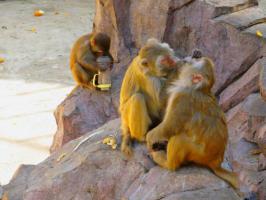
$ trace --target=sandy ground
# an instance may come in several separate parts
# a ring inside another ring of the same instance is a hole
[[[94,14],[94,0],[0,0],[0,58],[4,58],[5,62],[0,65],[0,173],[0,183],[4,184],[8,183],[14,172],[20,164],[36,164],[44,160],[49,154],[49,147],[52,141],[52,137],[56,130],[56,124],[54,119],[53,112],[56,107],[66,96],[72,89],[74,85],[69,69],[68,61],[69,57],[70,49],[74,41],[81,35],[91,31],[92,21]],[[43,17],[34,17],[33,14],[36,9],[40,9],[46,12]]]

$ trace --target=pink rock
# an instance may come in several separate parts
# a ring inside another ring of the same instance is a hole
[[[118,115],[115,107],[112,102],[112,98],[109,92],[104,92],[79,88],[77,88],[74,92],[63,101],[57,108],[55,112],[55,116],[57,124],[57,131],[54,136],[53,143],[50,149],[52,153],[66,143],[83,135],[88,132],[97,128],[104,124],[108,121],[117,117]]]
[[[259,88],[258,83],[259,77],[259,73],[261,66],[261,59],[260,59],[244,74],[239,79],[228,86],[220,95],[220,97],[219,102],[224,111],[226,111],[231,108],[233,107],[245,99],[249,94],[253,92],[258,91]]]
[[[258,169],[259,171],[266,170],[266,156],[265,158],[264,154],[261,153],[259,156],[259,162]]]
[[[75,199],[79,200],[98,199],[110,200],[123,199],[135,199],[148,200],[164,198],[169,199],[176,197],[185,198],[189,200],[194,200],[196,196],[201,197],[197,199],[205,199],[209,197],[216,197],[217,200],[240,200],[233,189],[207,169],[194,166],[186,166],[174,172],[166,170],[154,165],[150,158],[148,157],[145,145],[141,144],[136,144],[134,148],[134,156],[129,159],[125,159],[119,149],[113,150],[108,146],[102,143],[103,138],[109,135],[115,135],[119,141],[120,133],[116,134],[120,127],[120,120],[113,120],[98,129],[99,132],[81,145],[74,153],[73,150],[78,143],[96,131],[89,133],[78,139],[74,140],[63,146],[63,148],[52,154],[48,159],[36,166],[31,172],[27,173],[27,180],[24,182],[19,182],[20,175],[19,173],[13,178],[12,185],[6,185],[8,195],[14,200],[51,200],[62,199],[66,200]],[[62,154],[66,156],[61,158]]]
[[[260,91],[262,97],[266,102],[266,58],[264,57],[261,64],[262,64],[261,70],[260,73],[259,83]]]
[[[257,131],[256,137],[255,139],[257,143],[258,144],[261,151],[264,155],[265,157],[266,155],[266,124],[263,124]]]

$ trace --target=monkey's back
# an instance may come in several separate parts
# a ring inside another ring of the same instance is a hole
[[[88,51],[89,49],[89,42],[91,35],[92,34],[87,34],[85,35],[84,35],[77,39],[74,44],[71,50],[70,57],[70,68],[73,68],[75,64],[77,61],[77,55],[79,51],[83,51],[81,52]]]
[[[187,134],[189,136],[193,139],[195,143],[200,145],[202,150],[204,154],[209,155],[210,157],[219,155],[223,156],[226,146],[228,138],[228,132],[224,114],[217,102],[215,98],[212,94],[209,95],[203,94],[200,92],[192,92],[191,97],[191,111],[192,115],[190,120],[186,125],[188,129]]]

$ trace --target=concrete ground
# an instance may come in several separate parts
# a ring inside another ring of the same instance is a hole
[[[91,31],[92,21],[94,14],[94,0],[0,0],[0,58],[4,58],[6,62],[0,63],[0,184],[7,184],[17,168],[21,164],[36,164],[44,160],[49,154],[49,148],[51,144],[53,135],[56,130],[56,124],[53,113],[56,107],[71,91],[74,85],[69,68],[69,55],[72,44],[80,35]],[[33,14],[36,9],[40,9],[45,12],[43,16],[34,18]]]

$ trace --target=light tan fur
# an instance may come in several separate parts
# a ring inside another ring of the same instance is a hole
[[[170,97],[168,100],[166,113],[162,123],[147,133],[147,144],[148,148],[151,152],[153,160],[158,164],[163,167],[171,170],[175,170],[187,162],[193,162],[210,168],[216,175],[229,182],[233,187],[238,188],[238,181],[235,173],[222,169],[221,167],[228,138],[228,132],[224,114],[218,104],[214,95],[212,94],[211,89],[214,83],[214,66],[212,62],[209,58],[203,57],[198,59],[192,58],[187,60],[180,73],[179,79],[175,81],[169,90]],[[166,151],[164,150],[154,151],[152,145],[168,142]]]

